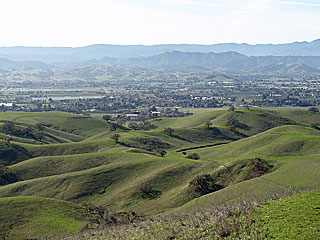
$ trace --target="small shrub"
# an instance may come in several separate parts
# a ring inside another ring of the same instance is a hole
[[[198,176],[189,183],[189,187],[192,193],[195,197],[197,197],[213,192],[220,190],[220,189],[225,188],[221,185],[217,184],[216,185],[214,180],[209,174],[206,174]]]
[[[170,134],[168,135],[172,135],[172,134],[174,131],[175,130],[169,127],[167,128],[166,128],[163,130],[164,132]]]
[[[315,107],[311,107],[307,110],[312,112],[315,113],[319,113],[319,108]]]
[[[195,153],[192,153],[188,155],[187,158],[195,160],[201,159],[200,158],[199,154]]]
[[[164,150],[160,150],[159,153],[161,156],[162,157],[164,157],[165,156],[167,152]]]
[[[140,191],[140,197],[143,199],[148,199],[150,200],[155,199],[160,197],[162,193],[160,190],[153,189],[151,185],[149,184],[143,184],[145,185],[141,186]]]
[[[120,138],[120,135],[118,134],[114,134],[109,137],[117,142],[115,143],[118,143]]]

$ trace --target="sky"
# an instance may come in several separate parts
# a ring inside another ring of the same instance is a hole
[[[0,4],[0,46],[57,46],[76,47],[94,44],[115,44],[128,45],[141,44],[146,45],[179,43],[200,44],[209,44],[230,42],[255,44],[260,43],[284,43],[298,41],[310,41],[320,38],[320,0],[2,0]]]

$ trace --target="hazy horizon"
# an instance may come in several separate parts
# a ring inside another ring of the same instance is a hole
[[[157,1],[145,0],[64,0],[48,1],[32,0],[26,1],[20,0],[2,1],[0,7],[2,11],[0,18],[1,33],[0,46],[7,47],[15,46],[70,47],[78,47],[96,44],[131,45],[185,44],[203,44],[208,45],[222,43],[275,44],[306,41],[310,42],[320,37],[320,17],[319,13],[320,7],[320,2],[315,0],[243,0],[235,1],[227,0],[223,1],[213,0],[161,0]]]
[[[293,41],[289,42],[271,43],[257,43],[237,42],[220,42],[209,44],[211,43],[206,44],[192,43],[180,42],[182,43],[169,43],[149,44],[127,44],[107,43],[93,43],[88,45],[72,46],[47,46],[33,45],[35,46],[27,45],[21,45],[5,46],[1,46],[0,44],[0,48],[7,48],[5,47],[11,48],[18,47],[43,48],[78,48],[90,46],[95,45],[104,45],[125,46],[147,46],[168,45],[201,45],[208,46],[218,44],[238,44],[259,45],[275,45],[288,44],[298,42],[312,42],[318,40],[320,40],[320,35],[319,38],[314,39],[310,40]]]

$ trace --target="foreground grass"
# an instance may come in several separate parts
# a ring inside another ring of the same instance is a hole
[[[0,238],[3,239],[10,240],[29,239],[49,237],[49,238],[63,236],[73,234],[77,232],[85,225],[87,213],[83,207],[63,201],[33,197],[15,197],[11,198],[0,198]]]
[[[316,191],[300,194],[274,201],[267,202],[261,205],[257,210],[260,221],[260,226],[264,231],[268,231],[268,235],[273,239],[320,239],[320,190]]]
[[[243,203],[231,206],[225,206],[208,210],[173,216],[153,218],[144,221],[132,223],[131,224],[106,226],[102,229],[78,235],[68,239],[160,239],[263,239],[319,239],[320,235],[320,221],[319,217],[320,195],[320,191],[316,190],[272,201],[257,205],[257,202]]]

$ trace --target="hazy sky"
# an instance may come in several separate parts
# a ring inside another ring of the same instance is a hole
[[[273,43],[282,43],[296,41],[309,41],[320,38],[320,0],[2,0],[0,4],[0,46],[81,46],[100,43],[117,44],[143,44],[147,45],[165,43],[192,43],[209,44],[222,42]]]

